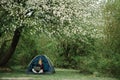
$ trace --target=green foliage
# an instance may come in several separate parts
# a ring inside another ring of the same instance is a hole
[[[57,49],[56,48],[57,44],[54,39],[51,38],[46,36],[45,34],[41,34],[41,36],[34,35],[34,36],[29,37],[25,35],[22,35],[22,36],[15,52],[15,53],[9,63],[11,66],[14,65],[22,65],[23,67],[27,67],[30,62],[35,56],[43,54],[49,56],[49,57],[54,64],[56,61],[56,53]]]
[[[119,66],[120,68],[120,59],[117,57],[120,57],[120,45],[119,47],[120,41],[120,30],[119,32],[120,26],[120,19],[119,21],[120,15],[120,6],[119,8],[120,4],[120,1],[119,0],[116,0],[112,1],[108,1],[106,4],[104,12],[105,14],[105,28],[104,33],[105,31],[105,45],[107,53],[105,54],[109,53],[109,57],[111,58],[108,58],[109,62],[108,65],[109,63],[108,67],[111,74],[115,75],[119,75],[120,71]]]
[[[66,68],[83,69],[80,67],[82,67],[87,64],[85,63],[87,62],[84,62],[88,56],[89,58],[91,53],[92,54],[93,49],[94,51],[94,40],[93,38],[88,36],[89,35],[83,35],[75,34],[75,35],[68,37],[64,37],[64,39],[62,39],[59,41],[58,52],[59,57],[57,61],[57,66],[63,67]],[[84,65],[82,66],[79,65]]]

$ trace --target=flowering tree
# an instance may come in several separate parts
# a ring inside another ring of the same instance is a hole
[[[95,27],[97,23],[93,21],[99,20],[97,16],[96,18],[96,14],[98,17],[99,9],[99,5],[96,4],[100,4],[100,0],[77,0],[69,0],[71,1],[65,0],[1,0],[0,3],[0,10],[1,8],[0,15],[0,24],[1,28],[0,29],[0,39],[2,39],[4,35],[6,35],[11,34],[8,36],[13,36],[12,38],[10,47],[4,52],[4,56],[0,59],[0,66],[5,66],[13,54],[19,41],[21,34],[22,32],[22,34],[26,33],[30,35],[39,34],[41,33],[39,32],[44,32],[51,36],[53,35],[58,37],[59,38],[65,36],[70,36],[74,34],[86,35],[94,36],[98,31]],[[83,40],[86,40],[84,39],[86,38],[82,37]],[[1,49],[2,47],[2,45],[3,41],[1,44]],[[8,37],[6,38],[10,38],[12,37]],[[97,13],[94,15],[92,14]]]

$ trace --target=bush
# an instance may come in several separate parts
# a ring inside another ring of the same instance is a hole
[[[93,44],[94,46],[94,39],[93,39],[88,36],[81,36],[77,34],[74,34],[76,35],[70,37],[66,37],[63,39],[59,41],[58,52],[58,56],[59,56],[57,60],[57,64],[55,64],[59,67],[70,68],[79,69],[83,69],[82,66],[83,68],[86,64],[85,60],[89,57],[90,57],[90,55],[94,49]]]

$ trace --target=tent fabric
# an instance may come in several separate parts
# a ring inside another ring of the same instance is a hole
[[[27,72],[29,73],[33,73],[32,70],[32,68],[38,64],[39,59],[42,59],[43,67],[44,74],[45,73],[55,73],[55,70],[50,60],[47,56],[43,55],[39,55],[37,56],[31,60],[30,65],[29,63]]]

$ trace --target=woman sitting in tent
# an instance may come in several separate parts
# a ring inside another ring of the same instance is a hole
[[[39,73],[37,74],[42,73],[46,73],[44,74],[51,73],[55,73],[55,70],[50,60],[48,60],[50,59],[46,57],[48,56],[43,55],[39,55],[35,57],[34,57],[29,64],[27,69],[27,73],[36,73],[34,74]],[[37,68],[37,66],[38,66],[38,67]]]
[[[43,70],[43,66],[42,61],[43,60],[39,59],[38,64],[34,67],[33,67],[32,71],[35,73],[43,73],[44,71]]]

